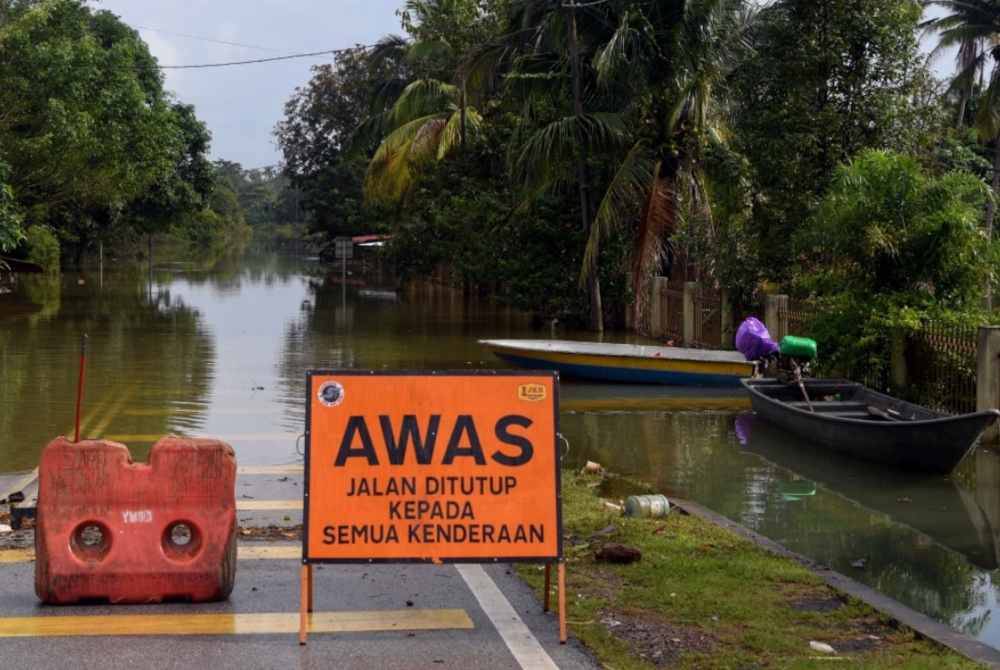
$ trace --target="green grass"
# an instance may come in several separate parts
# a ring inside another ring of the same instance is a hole
[[[665,519],[631,519],[606,508],[598,496],[599,479],[568,472],[563,476],[563,494],[568,616],[571,633],[589,647],[606,667],[617,669],[657,667],[652,654],[660,652],[659,667],[710,668],[974,668],[978,665],[903,628],[860,602],[844,598],[795,561],[770,554],[741,537],[692,516],[675,512]],[[643,560],[631,565],[619,566],[594,562],[593,554],[605,542],[619,542],[641,549]],[[539,566],[523,565],[519,572],[540,594],[544,574]],[[835,660],[810,648],[811,639],[840,649]],[[803,610],[803,601],[828,603],[828,611]],[[595,532],[613,525],[616,529],[613,535],[592,537]]]

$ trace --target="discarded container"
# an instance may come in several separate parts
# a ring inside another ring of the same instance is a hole
[[[165,437],[153,446],[147,463],[133,463],[127,446],[109,441],[71,442],[63,437],[55,440],[44,449],[39,468],[39,498],[37,511],[35,581],[36,594],[44,603],[67,604],[87,600],[100,600],[115,603],[150,603],[173,599],[200,602],[226,599],[232,591],[236,567],[235,453],[229,445],[219,441]]]
[[[603,474],[604,468],[598,463],[588,460],[581,471],[585,474]]]
[[[635,517],[643,517],[658,518],[668,516],[670,509],[669,500],[663,494],[632,495],[625,500],[625,512],[626,516]]]

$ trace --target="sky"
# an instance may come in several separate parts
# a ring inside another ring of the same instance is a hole
[[[385,34],[401,32],[396,11],[403,0],[93,0],[94,7],[112,11],[138,30],[161,65],[184,65],[254,59],[373,43]],[[212,156],[241,163],[248,169],[278,164],[282,160],[271,131],[283,115],[283,107],[296,88],[310,80],[310,66],[330,61],[330,56],[214,69],[166,70],[166,85],[183,103],[195,105],[197,113],[213,134]],[[937,59],[934,70],[941,76],[947,73],[955,56],[946,53]],[[236,46],[211,43],[182,35],[250,45]],[[923,39],[925,51],[933,42]]]
[[[401,32],[396,11],[402,0],[94,0],[93,7],[113,12],[139,31],[161,65],[182,65],[254,59],[373,43],[385,34]],[[166,70],[166,86],[182,102],[195,105],[197,113],[213,134],[212,157],[241,162],[247,169],[277,164],[281,159],[271,131],[283,115],[283,106],[295,89],[310,80],[310,66],[330,61],[329,56],[281,62],[201,70]],[[267,48],[251,48],[223,45],[184,37],[180,34]]]

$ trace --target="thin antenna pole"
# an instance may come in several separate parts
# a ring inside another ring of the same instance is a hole
[[[75,433],[74,442],[80,442],[80,427],[81,409],[85,376],[85,370],[88,335],[83,333],[81,340],[79,370],[78,382],[76,400],[75,423]]]

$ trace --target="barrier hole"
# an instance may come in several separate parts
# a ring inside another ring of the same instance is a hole
[[[111,534],[109,530],[104,524],[94,521],[85,521],[77,526],[74,530],[70,542],[71,549],[80,559],[91,562],[103,559],[111,548]]]
[[[164,530],[162,542],[164,552],[168,558],[181,561],[189,560],[195,557],[200,551],[202,542],[200,531],[192,522],[180,520],[169,524]]]
[[[189,525],[182,523],[178,523],[171,526],[170,536],[171,542],[178,547],[183,547],[189,544],[192,539],[192,532]]]
[[[84,546],[89,548],[101,546],[105,541],[104,533],[99,526],[95,524],[84,526],[80,533],[81,544]]]

